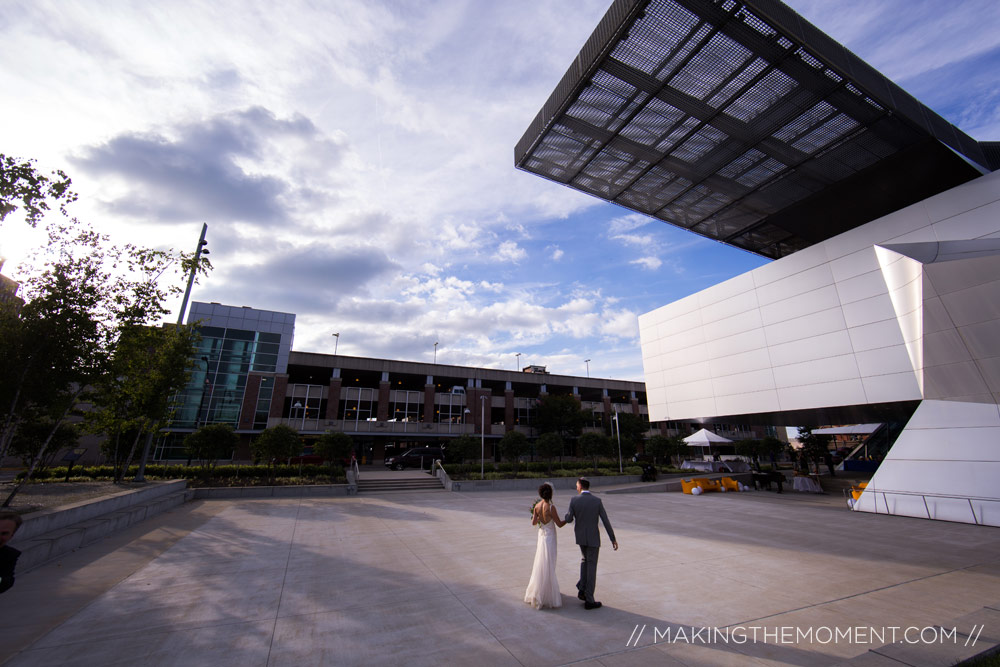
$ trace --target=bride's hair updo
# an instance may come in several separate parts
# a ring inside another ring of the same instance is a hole
[[[551,501],[553,493],[553,487],[548,483],[544,483],[539,487],[538,492],[540,497],[547,502]]]

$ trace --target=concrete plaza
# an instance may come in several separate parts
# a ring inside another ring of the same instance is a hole
[[[0,658],[10,665],[438,665],[716,665],[949,664],[995,645],[1000,637],[1000,534],[996,528],[850,512],[833,498],[761,492],[691,496],[678,493],[602,494],[622,549],[601,551],[597,595],[605,607],[587,612],[575,597],[579,558],[570,527],[560,530],[558,577],[565,600],[562,609],[537,611],[522,603],[537,538],[528,516],[533,494],[521,492],[454,493],[430,491],[325,499],[194,501],[18,577],[16,586],[0,599]],[[888,643],[870,632],[894,628],[931,643]],[[734,625],[758,634],[758,641],[744,641]],[[570,495],[557,491],[555,505],[565,511]],[[841,638],[831,642],[828,632],[840,630]]]

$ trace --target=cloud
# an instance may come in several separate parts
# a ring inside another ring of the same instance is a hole
[[[551,250],[550,259],[554,261],[560,261],[564,255],[564,251],[557,246],[551,246],[546,250]]]
[[[659,258],[651,256],[646,256],[629,262],[630,264],[637,265],[647,270],[655,270],[660,268],[663,263]]]
[[[308,146],[307,162],[315,168],[330,169],[339,163],[343,150],[337,140],[322,135],[311,121],[300,115],[282,120],[263,107],[253,107],[242,111],[218,115],[203,121],[185,123],[157,131],[123,133],[102,144],[85,148],[71,161],[89,176],[113,179],[119,183],[118,194],[106,202],[107,209],[116,214],[158,223],[170,223],[202,219],[210,222],[241,223],[268,225],[288,222],[296,208],[311,209],[324,206],[332,197],[329,186],[297,181],[288,172],[275,169],[275,161],[286,162]]]
[[[506,241],[501,243],[496,253],[497,259],[508,262],[517,263],[524,259],[528,253],[522,248],[518,246],[516,242],[510,241]]]

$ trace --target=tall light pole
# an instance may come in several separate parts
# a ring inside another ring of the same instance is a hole
[[[339,338],[340,334],[338,331],[337,333],[333,333],[332,336],[335,337],[335,355],[337,355],[337,351],[339,344]]]
[[[623,472],[623,467],[621,449],[620,435],[620,431],[618,417],[618,413],[614,412],[612,417],[615,427],[617,438],[619,459],[620,469],[620,474],[624,473]]]
[[[591,360],[592,359],[587,359],[585,360],[587,377],[589,378],[589,364]]]
[[[516,353],[516,366],[515,370],[520,370],[520,366],[519,359],[521,355],[521,353]]]
[[[434,345],[434,362],[436,365],[436,354],[437,348],[439,344],[440,343],[436,342],[432,345]]]
[[[192,264],[177,323],[179,325],[183,324],[183,320],[193,283],[195,278],[202,254],[209,254],[209,250],[203,247],[208,244],[205,238],[207,231],[207,223],[203,223],[203,226]]]
[[[484,419],[486,395],[480,395],[481,405],[481,480],[484,479],[485,444],[485,423]]]

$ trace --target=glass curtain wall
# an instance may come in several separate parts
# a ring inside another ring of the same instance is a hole
[[[249,371],[275,373],[281,334],[215,327],[199,327],[201,340],[197,343],[191,375],[187,385],[175,398],[175,411],[170,427],[181,431],[194,430],[206,424],[224,423],[237,426]],[[186,459],[182,440],[185,433],[175,433],[164,438],[158,446],[153,458]],[[262,383],[255,407],[255,428],[259,422],[266,425],[265,393],[268,405],[273,387],[273,378],[265,378]]]

